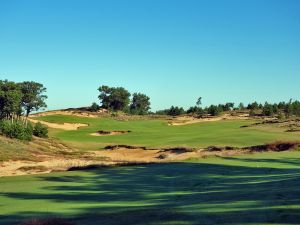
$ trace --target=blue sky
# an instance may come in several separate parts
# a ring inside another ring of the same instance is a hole
[[[202,96],[204,105],[233,101],[246,103],[254,100],[271,102],[300,98],[300,1],[295,0],[155,0],[0,0],[0,79],[7,79],[16,81],[31,80],[43,83],[48,89],[48,109],[86,106],[97,100],[99,85],[122,86],[133,92],[142,92],[150,96],[153,110],[177,105],[187,107],[195,104],[198,96]]]

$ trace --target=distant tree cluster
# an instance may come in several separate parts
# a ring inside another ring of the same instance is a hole
[[[286,118],[287,118],[294,115],[295,116],[300,116],[300,102],[298,101],[294,101],[290,100],[289,102],[281,102],[277,104],[270,104],[267,102],[262,106],[261,111],[262,109],[262,114],[266,116],[272,116],[276,114],[284,114]]]
[[[162,110],[157,111],[156,114],[158,115],[162,115],[177,116],[185,114],[186,112],[182,107],[172,106],[168,109]]]
[[[212,116],[216,116],[221,115],[219,114],[226,111],[230,111],[234,109],[234,103],[230,103],[230,102],[225,104],[213,105],[208,106],[210,107],[206,107],[204,108],[200,107],[199,101],[200,97],[196,103],[197,106],[193,106],[189,108],[186,112],[187,114],[191,114],[199,116],[202,116],[206,114],[210,114]]]
[[[35,127],[30,124],[29,125],[27,121],[29,114],[33,111],[37,111],[38,109],[47,107],[45,101],[47,97],[44,93],[46,92],[46,88],[42,84],[35,82],[31,81],[27,81],[18,83],[12,81],[4,80],[0,80],[0,134],[2,134],[12,138],[16,138],[24,140],[30,140]]]
[[[283,102],[271,104],[267,102],[264,104],[258,103],[256,102],[250,103],[246,106],[241,102],[236,108],[234,103],[230,102],[224,104],[212,105],[204,108],[200,107],[202,98],[201,97],[197,99],[196,106],[191,107],[186,111],[181,107],[173,106],[169,109],[161,110],[157,111],[156,114],[161,115],[180,116],[178,115],[188,114],[201,117],[205,115],[215,116],[219,116],[222,112],[239,111],[245,111],[249,112],[250,116],[273,116],[275,115],[281,118],[285,116],[287,118],[291,116],[300,116],[300,101],[294,101],[290,100],[289,102]]]
[[[140,93],[133,93],[132,96],[129,91],[122,87],[111,87],[103,85],[103,86],[98,87],[100,88],[98,89],[100,93],[98,97],[100,101],[101,105],[100,107],[108,110],[117,111],[121,111],[131,113],[131,114],[142,115],[148,114],[150,109],[150,99],[147,95]],[[95,105],[90,108],[96,109]]]

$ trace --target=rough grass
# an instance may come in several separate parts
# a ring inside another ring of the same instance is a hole
[[[70,123],[87,123],[90,127],[82,127],[75,131],[51,130],[50,135],[73,144],[77,148],[88,150],[95,150],[102,149],[106,146],[111,145],[130,145],[143,146],[149,148],[162,148],[183,146],[184,147],[194,147],[225,146],[244,147],[263,144],[281,140],[286,141],[300,140],[300,133],[296,132],[290,133],[285,132],[285,128],[270,126],[260,126],[241,128],[243,126],[252,124],[256,121],[246,120],[234,120],[210,122],[204,122],[196,124],[192,124],[183,126],[169,126],[166,120],[140,120],[120,121],[109,118],[87,118],[72,116],[52,115],[36,118],[48,122],[61,123],[65,122]],[[104,136],[98,137],[89,135],[99,130],[111,131],[118,130],[131,130],[132,132],[126,134],[115,136]]]
[[[4,137],[0,135],[0,162],[6,161],[9,160],[22,160],[30,158],[30,154],[28,151],[28,142],[25,142],[17,140]]]
[[[7,138],[0,135],[0,162],[11,160],[13,161],[20,160],[39,161],[41,156],[46,156],[69,157],[79,157],[82,153],[79,151],[72,149],[61,141],[53,139],[49,139],[35,138],[30,142]]]
[[[185,162],[178,163],[95,169],[84,171],[79,171],[17,177],[6,177],[0,179],[0,224],[5,225],[17,223],[32,218],[65,218],[75,223],[88,225],[97,224],[105,225],[150,224],[156,225],[165,224],[202,224],[239,225],[251,224],[260,225],[277,224],[292,225],[299,224],[300,216],[300,153],[296,152],[281,152],[263,153],[226,158],[216,157],[204,159],[191,159]]]

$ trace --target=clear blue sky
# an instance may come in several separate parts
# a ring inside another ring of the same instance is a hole
[[[122,86],[133,92],[143,92],[151,97],[153,111],[175,105],[186,107],[194,105],[198,96],[202,96],[204,105],[219,103],[227,101],[246,102],[257,100],[270,102],[300,98],[300,1],[294,0],[122,0],[0,0],[0,79],[7,79],[16,81],[31,80],[43,83],[48,89],[48,108],[52,109],[90,105],[93,101],[97,101],[98,90],[99,85]]]

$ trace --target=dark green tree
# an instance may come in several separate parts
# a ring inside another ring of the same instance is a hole
[[[199,97],[196,103],[196,104],[199,108],[202,104],[202,97]]]
[[[259,105],[256,101],[250,104],[248,104],[247,109],[254,110],[255,110],[259,109]]]
[[[3,81],[0,80],[0,118],[4,118],[13,120],[13,118],[19,114],[20,114],[20,107],[21,103],[22,95],[19,85],[13,82],[5,80]]]
[[[220,106],[212,105],[210,107],[209,106],[207,110],[208,114],[210,114],[212,116],[216,116],[220,115],[221,111],[222,113],[222,108]]]
[[[97,112],[100,108],[100,107],[97,103],[93,102],[91,106],[89,108],[90,111],[93,112]]]
[[[167,110],[167,115],[172,116],[177,116],[182,115],[186,112],[185,111],[182,107],[172,106],[171,105],[170,109]]]
[[[120,110],[124,110],[128,107],[130,100],[131,99],[129,99],[131,95],[127,90],[122,87],[114,87],[102,86],[98,89],[100,93],[99,98],[101,102],[103,108],[110,110],[114,110],[115,111]]]
[[[26,81],[19,84],[21,89],[22,95],[22,99],[21,104],[25,112],[25,113],[26,120],[32,111],[38,111],[39,109],[47,107],[45,101],[47,97],[44,93],[46,92],[46,88],[42,84],[32,81]]]
[[[264,116],[273,116],[274,114],[274,112],[273,105],[272,105],[267,102],[266,102],[263,107],[263,112],[262,112]]]
[[[133,96],[132,101],[130,105],[130,112],[133,114],[144,115],[148,113],[150,109],[150,99],[147,95],[140,93],[134,93]]]

